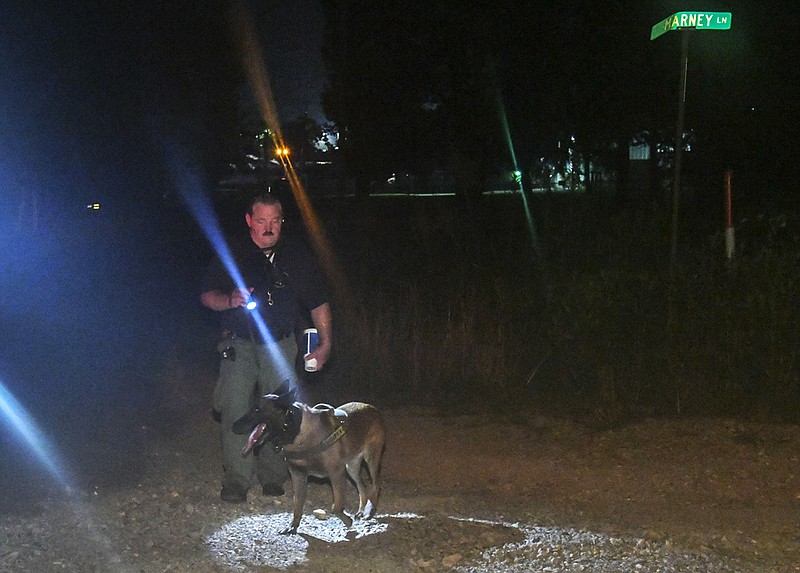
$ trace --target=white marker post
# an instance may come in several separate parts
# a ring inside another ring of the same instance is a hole
[[[729,265],[732,263],[735,250],[735,235],[732,212],[732,169],[727,169],[724,173],[725,199],[726,229],[725,233],[726,245],[726,257]]]

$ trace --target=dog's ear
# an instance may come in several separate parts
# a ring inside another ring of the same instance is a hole
[[[277,407],[284,409],[290,408],[297,399],[297,388],[288,385],[288,383],[285,383],[273,393],[263,396],[264,399],[272,402]]]

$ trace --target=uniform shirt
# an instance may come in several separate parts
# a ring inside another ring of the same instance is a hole
[[[220,326],[238,336],[260,341],[261,338],[252,313],[260,314],[273,337],[279,340],[293,333],[303,320],[308,326],[309,318],[308,312],[329,301],[329,294],[325,280],[317,262],[305,245],[297,241],[281,239],[270,261],[249,236],[235,238],[229,242],[232,255],[246,286],[255,288],[251,296],[259,305],[252,311],[243,308],[229,309],[219,313]],[[218,256],[211,261],[202,279],[201,292],[216,290],[226,293],[231,292],[236,286],[229,273]]]

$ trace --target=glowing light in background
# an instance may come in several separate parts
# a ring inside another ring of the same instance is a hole
[[[45,434],[37,425],[32,417],[7,389],[4,384],[0,381],[0,420],[10,429],[11,433],[20,438],[32,451],[36,459],[47,471],[64,489],[68,493],[74,492],[74,488],[66,474],[63,463],[49,441],[45,438]]]

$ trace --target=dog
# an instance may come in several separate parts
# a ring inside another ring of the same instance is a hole
[[[252,450],[268,441],[285,456],[293,486],[293,518],[290,526],[280,534],[295,534],[301,520],[309,476],[329,479],[333,490],[333,513],[337,515],[349,530],[354,520],[344,512],[345,486],[348,475],[356,485],[359,496],[359,507],[355,517],[369,519],[374,515],[381,486],[380,475],[381,459],[385,448],[386,432],[383,416],[374,406],[361,402],[350,402],[335,408],[324,403],[311,407],[296,400],[293,392],[282,394],[270,394],[260,397],[250,411],[233,424],[233,433],[250,435],[241,455],[248,455]]]

